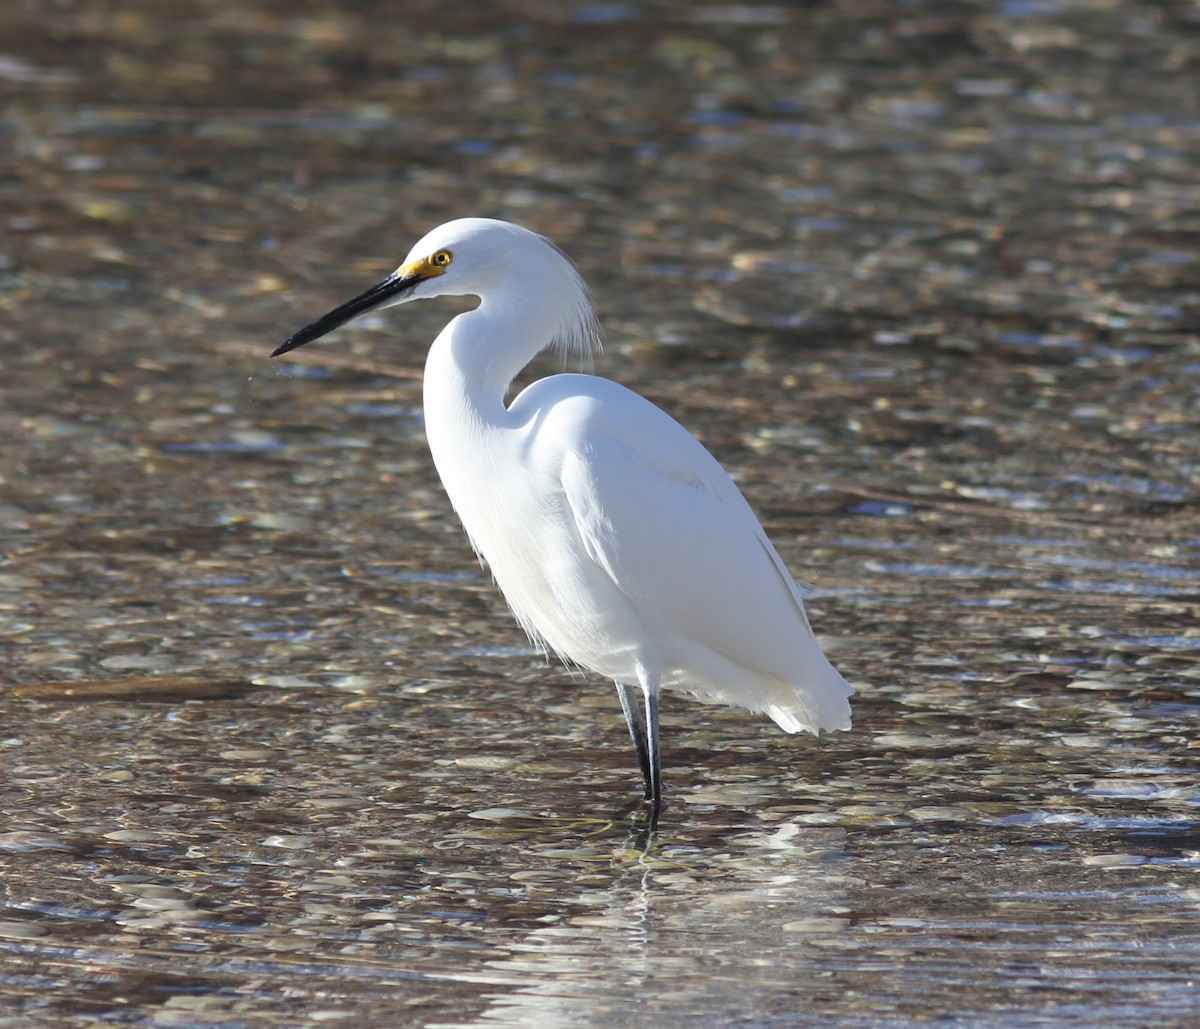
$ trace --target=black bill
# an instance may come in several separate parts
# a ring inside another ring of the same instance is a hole
[[[314,321],[295,333],[272,352],[271,357],[279,356],[320,338],[361,315],[386,303],[422,281],[420,274],[402,275],[395,273],[386,279]]]

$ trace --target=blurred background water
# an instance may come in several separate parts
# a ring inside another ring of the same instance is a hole
[[[544,3],[68,0],[0,7],[0,1028],[103,1024],[161,1026],[1187,1026],[1200,1017],[1200,787],[1196,787],[1200,641],[1198,177],[1200,15],[1193,3],[1075,2]],[[632,847],[639,777],[611,686],[549,665],[525,645],[449,510],[425,449],[419,405],[423,353],[457,301],[382,314],[279,363],[266,356],[288,333],[383,275],[436,223],[476,213],[519,221],[558,240],[591,283],[608,338],[600,372],[640,390],[692,428],[736,476],[796,575],[813,582],[812,619],[836,664],[860,688],[852,733],[797,740],[745,715],[669,697],[663,711],[669,810],[649,852]]]

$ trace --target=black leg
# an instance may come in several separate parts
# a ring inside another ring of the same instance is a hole
[[[646,775],[650,805],[650,813],[647,826],[653,831],[662,810],[662,781],[660,763],[660,743],[658,697],[657,690],[647,690],[645,695],[646,751],[644,770],[649,767]]]
[[[649,799],[652,795],[651,785],[652,777],[650,760],[647,748],[647,739],[644,716],[641,706],[635,694],[635,688],[620,682],[615,683],[622,709],[636,753],[645,786],[645,796]]]

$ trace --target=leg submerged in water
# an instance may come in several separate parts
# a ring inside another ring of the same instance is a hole
[[[650,805],[649,828],[655,827],[661,813],[662,805],[662,789],[658,700],[658,692],[656,688],[647,689],[643,687],[643,697],[636,696],[635,687],[617,681],[616,685],[618,694],[643,777],[646,797]]]

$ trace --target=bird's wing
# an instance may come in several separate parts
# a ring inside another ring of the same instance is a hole
[[[849,685],[824,657],[807,621],[800,592],[742,495],[716,462],[689,434],[675,440],[666,463],[627,441],[591,437],[587,446],[572,448],[561,469],[563,490],[583,551],[623,595],[643,626],[634,646],[648,643],[658,649],[665,683],[768,714],[786,731],[849,728]]]
[[[681,429],[664,440],[661,435],[632,441],[611,436],[593,436],[564,456],[562,487],[584,550],[649,622],[702,640],[736,661],[758,660],[772,633],[808,630],[798,589],[767,539],[753,512],[722,468],[695,439]]]

